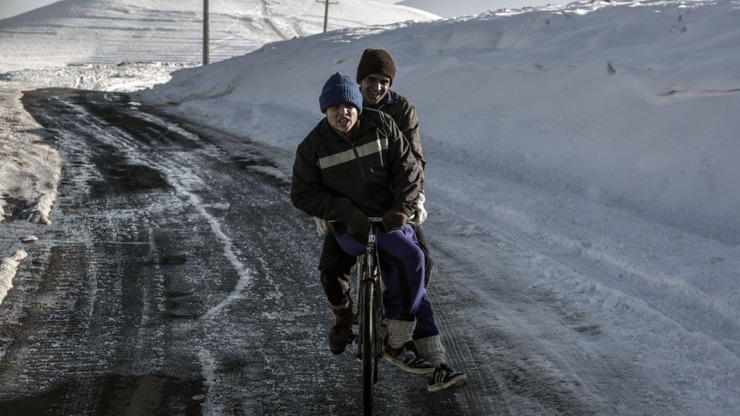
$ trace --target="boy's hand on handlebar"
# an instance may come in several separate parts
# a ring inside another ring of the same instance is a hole
[[[351,218],[346,225],[348,234],[368,234],[370,228],[370,224],[368,218],[361,210],[357,209],[354,212]]]
[[[395,229],[400,229],[404,227],[408,217],[405,213],[397,211],[389,210],[383,215],[382,222],[385,229],[388,232]]]

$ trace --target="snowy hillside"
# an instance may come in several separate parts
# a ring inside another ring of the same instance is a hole
[[[202,60],[202,35],[203,1],[178,2],[165,0],[65,0],[12,18],[0,20],[0,71],[57,66],[71,64],[117,64],[123,62],[146,62],[157,61],[170,63],[199,64]],[[249,52],[267,43],[323,32],[324,6],[315,0],[213,0],[209,4],[211,62]],[[429,13],[408,8],[356,0],[343,0],[338,4],[331,5],[328,30],[413,20],[420,21],[439,18]]]

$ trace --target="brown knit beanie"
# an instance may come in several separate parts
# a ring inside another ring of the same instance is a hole
[[[364,78],[373,73],[380,73],[390,78],[392,84],[394,77],[395,79],[396,69],[394,62],[389,53],[381,49],[373,49],[369,48],[364,51],[359,62],[357,70],[357,82],[361,83]]]

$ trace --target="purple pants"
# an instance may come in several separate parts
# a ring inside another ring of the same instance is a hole
[[[415,229],[407,223],[404,228],[387,233],[381,229],[378,230],[377,239],[380,256],[380,266],[385,288],[383,299],[386,318],[410,321],[416,319],[417,323],[413,338],[418,339],[439,334],[433,315],[433,312],[424,287],[425,265],[424,255],[416,238]],[[365,242],[358,239],[348,234],[335,234],[336,240],[346,253],[355,256],[362,255],[365,251]]]

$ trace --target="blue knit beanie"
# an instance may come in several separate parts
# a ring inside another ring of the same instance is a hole
[[[349,104],[353,105],[358,109],[358,113],[361,113],[362,109],[363,98],[358,85],[352,78],[337,72],[327,80],[323,87],[319,100],[321,112],[325,113],[327,108],[343,104]]]

